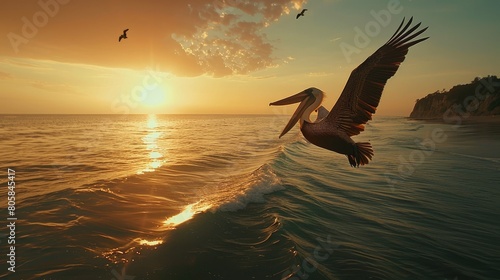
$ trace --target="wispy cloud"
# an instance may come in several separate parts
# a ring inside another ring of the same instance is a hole
[[[309,75],[307,76],[314,77],[321,77],[328,76],[332,76],[335,74],[332,72],[311,72],[307,74]]]
[[[45,70],[51,70],[53,69],[46,66],[48,65],[41,63],[36,63],[35,61],[27,59],[11,58],[7,58],[3,57],[5,58],[0,59],[0,66],[2,63],[5,67],[6,66],[17,68],[22,68],[26,69],[27,68],[33,70],[40,70],[38,71]]]
[[[80,92],[75,88],[69,85],[65,84],[58,84],[41,81],[33,81],[29,83],[32,87],[46,91],[52,93],[56,92],[59,93],[65,94],[82,95],[82,93]]]

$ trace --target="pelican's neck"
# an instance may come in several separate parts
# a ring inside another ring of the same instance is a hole
[[[323,92],[319,91],[319,92],[315,97],[315,102],[308,107],[306,108],[299,121],[299,124],[301,128],[304,122],[312,123],[314,122],[310,120],[310,117],[313,112],[320,107],[323,100],[324,96]]]
[[[310,116],[312,112],[310,112],[306,111],[301,117],[299,121],[300,128],[301,126],[302,128],[304,121],[311,123],[312,121],[310,120]]]

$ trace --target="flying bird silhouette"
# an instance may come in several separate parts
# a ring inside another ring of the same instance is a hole
[[[300,13],[296,15],[296,19],[298,19],[300,16],[304,16],[304,12],[308,10],[307,9],[303,9]]]
[[[119,36],[119,42],[123,39],[127,39],[127,35],[126,32],[130,29],[125,29],[123,32],[123,34]]]
[[[269,105],[286,105],[301,102],[279,137],[287,133],[300,120],[300,129],[304,137],[312,144],[347,156],[349,162],[352,167],[358,167],[369,163],[373,156],[373,150],[370,142],[355,142],[350,138],[364,131],[364,125],[371,119],[380,101],[381,95],[388,79],[394,75],[403,61],[410,47],[429,38],[429,37],[412,40],[424,32],[428,27],[415,31],[421,26],[421,22],[410,28],[413,18],[411,18],[407,24],[401,29],[406,19],[404,19],[392,37],[361,64],[353,70],[339,98],[329,113],[321,104],[325,94],[319,89],[312,87],[290,97],[271,103]],[[310,115],[315,109],[319,113],[315,122],[310,121]]]

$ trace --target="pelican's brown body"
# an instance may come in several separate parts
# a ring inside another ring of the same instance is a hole
[[[317,146],[342,154],[348,155],[354,153],[355,142],[345,133],[336,129],[330,129],[327,123],[318,126],[318,123],[314,123],[304,122],[301,127],[301,131],[305,138],[311,143]]]
[[[302,134],[309,142],[315,145],[347,156],[351,166],[358,167],[369,163],[373,156],[373,152],[370,142],[355,142],[351,137],[357,135],[364,130],[364,126],[372,117],[380,101],[381,95],[387,80],[394,75],[403,61],[410,47],[429,38],[413,39],[424,32],[427,28],[416,31],[420,25],[420,23],[410,28],[412,19],[401,29],[404,23],[404,18],[403,21],[389,41],[381,47],[360,65],[352,71],[347,83],[338,100],[330,112],[320,106],[324,96],[323,91],[312,87],[290,97],[272,103],[269,105],[285,105],[300,102],[299,106],[286,126],[280,136],[285,135],[299,120]],[[318,115],[323,116],[313,123],[308,119],[314,110],[318,110]]]
[[[305,138],[311,143],[315,145],[347,156],[351,166],[357,166],[367,164],[374,154],[370,143],[366,142],[360,142],[356,143],[348,134],[341,130],[333,128],[335,125],[330,124],[326,121],[324,122],[312,123],[304,121],[301,126],[301,131]]]

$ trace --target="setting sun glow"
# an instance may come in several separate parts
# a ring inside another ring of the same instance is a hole
[[[146,96],[142,102],[142,104],[148,107],[159,107],[165,105],[167,98],[167,94],[165,88],[162,86],[158,86],[153,89],[148,91],[147,92]]]

